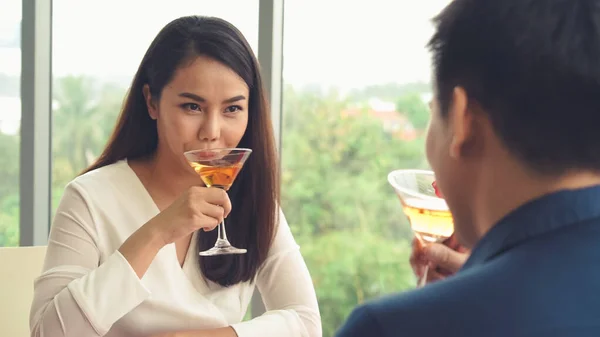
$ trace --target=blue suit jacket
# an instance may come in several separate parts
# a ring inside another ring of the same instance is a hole
[[[396,336],[441,337],[600,337],[600,186],[583,189],[559,192],[545,196],[522,206],[504,218],[485,235],[476,246],[464,267],[454,276],[417,290],[384,298],[356,308],[338,332],[337,337]]]

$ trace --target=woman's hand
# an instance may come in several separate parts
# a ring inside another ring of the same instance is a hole
[[[410,259],[411,265],[416,276],[421,279],[423,276],[426,266],[429,266],[426,283],[430,283],[442,279],[455,273],[460,269],[467,259],[470,253],[467,249],[459,245],[453,235],[443,243],[433,243],[424,245],[418,238],[413,239],[412,246],[413,250]]]
[[[199,229],[212,230],[231,212],[231,202],[226,192],[222,189],[201,187],[196,186],[190,188],[166,209],[150,220],[129,237],[118,250],[128,262],[139,278],[143,277],[159,250],[166,245],[186,236]]]
[[[152,227],[163,241],[165,245],[184,237],[197,230],[201,229],[208,231],[213,229],[228,215],[231,210],[231,202],[226,192],[219,188],[210,188],[195,186],[189,189],[185,192],[172,204],[147,223],[146,225]]]

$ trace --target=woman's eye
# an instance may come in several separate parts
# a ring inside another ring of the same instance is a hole
[[[231,106],[229,107],[225,110],[228,113],[234,113],[239,111],[243,109],[239,106]]]
[[[182,105],[183,108],[187,110],[196,111],[201,111],[201,107],[197,104],[193,103],[186,103]]]

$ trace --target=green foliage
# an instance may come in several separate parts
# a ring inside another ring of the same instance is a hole
[[[282,203],[296,235],[318,235],[327,231],[373,227],[378,233],[395,239],[408,238],[411,234],[393,191],[387,182],[387,174],[394,169],[405,167],[419,168],[424,166],[422,155],[422,141],[406,142],[383,133],[380,122],[364,116],[342,118],[340,112],[344,109],[346,102],[340,100],[333,94],[323,96],[312,94],[303,95],[288,89],[285,93],[282,166]]]
[[[422,99],[420,95],[416,93],[410,93],[402,96],[397,100],[396,105],[396,110],[405,115],[416,129],[421,130],[425,129],[427,127],[429,120],[429,109]]]
[[[414,285],[414,279],[408,263],[410,240],[412,236],[408,223],[400,208],[399,202],[387,182],[387,174],[397,168],[425,168],[426,164],[422,155],[423,139],[410,142],[397,139],[383,132],[381,122],[365,115],[342,118],[341,112],[351,103],[342,99],[334,92],[324,93],[309,91],[297,92],[287,87],[284,98],[284,114],[282,158],[282,205],[291,228],[301,247],[316,288],[323,321],[324,336],[332,336],[353,308],[359,303],[388,293],[404,290]]]
[[[414,287],[415,281],[407,261],[410,253],[410,245],[405,241],[388,240],[369,228],[364,230],[349,230],[333,231],[319,236],[303,238],[300,242],[303,255],[310,269],[314,285],[317,292],[322,319],[324,336],[333,336],[338,327],[343,323],[353,308],[367,300],[375,298],[394,292],[408,289]]]
[[[19,246],[19,203],[18,194],[11,194],[0,199],[0,247],[13,246]]]
[[[56,207],[61,196],[65,185],[87,166],[100,152],[104,146],[114,126],[119,110],[124,92],[123,88],[110,85],[98,86],[92,79],[80,76],[76,77],[69,76],[57,80],[54,84],[53,133],[52,138],[53,149],[52,198],[52,206]],[[0,163],[0,246],[18,246],[19,236],[18,230],[19,222],[19,135],[7,135],[0,133],[0,152],[2,156]]]
[[[54,100],[56,106],[53,112],[53,122],[54,128],[53,139],[53,155],[55,162],[53,173],[53,185],[59,187],[64,185],[90,164],[92,160],[100,154],[114,126],[123,95],[123,90],[112,86],[106,86],[99,89],[95,82],[90,78],[69,76],[57,80],[55,84]]]
[[[0,162],[0,247],[5,246],[18,246],[19,242],[19,233],[18,229],[19,219],[19,157],[19,148],[20,144],[18,135],[7,135],[0,132],[0,152],[2,155]]]
[[[20,144],[19,139],[19,135],[7,135],[0,132],[0,154],[2,154],[0,161],[0,200],[12,193],[10,192],[18,191],[19,185],[19,150]]]

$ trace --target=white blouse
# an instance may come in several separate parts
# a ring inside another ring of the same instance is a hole
[[[141,280],[118,250],[126,239],[145,223],[159,213],[158,208],[126,160],[81,175],[67,186],[52,225],[42,274],[35,282],[34,298],[30,317],[31,337],[59,337],[64,336],[85,337],[100,336],[115,337],[146,336],[167,331],[205,329],[233,326],[239,337],[318,337],[322,336],[320,316],[314,288],[306,265],[282,212],[276,235],[266,260],[260,268],[254,281],[223,287],[204,278],[199,269],[194,235],[182,268],[178,262],[174,244],[169,244],[160,250]],[[268,311],[261,316],[242,323],[256,284]]]

